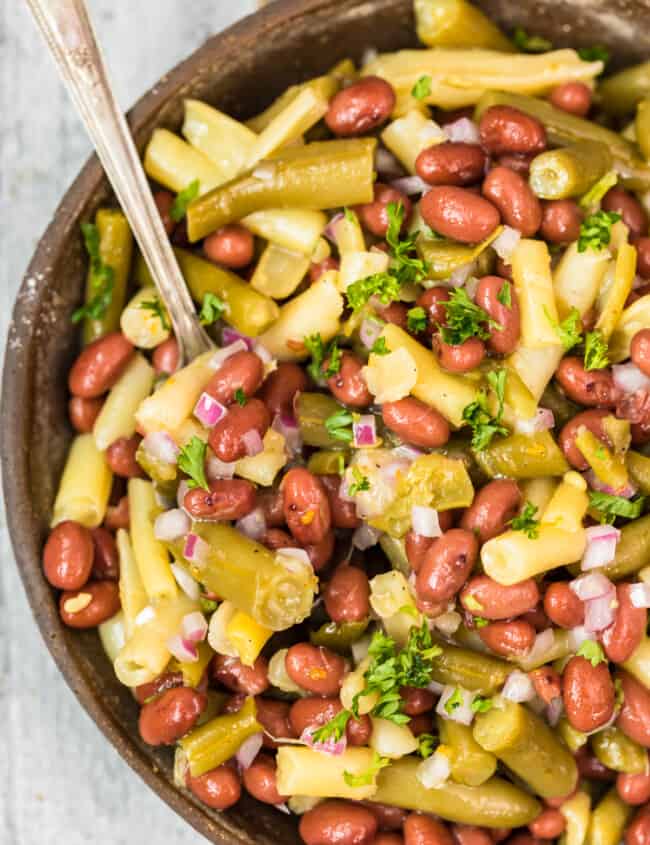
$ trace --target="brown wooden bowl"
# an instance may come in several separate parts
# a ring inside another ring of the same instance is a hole
[[[91,218],[98,207],[113,200],[97,158],[91,157],[63,199],[32,260],[19,292],[9,332],[3,380],[2,466],[9,527],[17,562],[34,616],[49,649],[72,690],[111,743],[156,793],[213,843],[287,844],[299,841],[294,820],[245,796],[236,808],[223,814],[211,811],[173,784],[171,751],[146,747],[137,731],[138,708],[128,690],[118,683],[94,631],[78,632],[65,628],[60,621],[55,594],[42,576],[40,558],[54,496],[71,433],[67,418],[67,372],[78,350],[78,337],[69,319],[82,297],[85,261],[78,224]],[[141,149],[156,126],[179,129],[183,97],[201,98],[241,118],[260,110],[291,83],[320,74],[347,55],[359,60],[366,47],[388,50],[415,45],[411,0],[280,0],[215,37],[165,77],[130,112],[130,124]],[[650,0],[611,0],[605,7],[597,0],[545,0],[538,2],[491,0],[481,3],[507,31],[519,26],[552,39],[556,45],[588,46],[601,43],[611,50],[617,64],[627,64],[650,57],[650,27],[641,25],[650,13]]]

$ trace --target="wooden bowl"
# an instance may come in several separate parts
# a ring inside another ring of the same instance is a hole
[[[129,691],[118,683],[94,631],[78,632],[65,628],[60,621],[54,592],[42,576],[40,557],[51,509],[71,432],[67,419],[67,372],[78,350],[78,338],[69,318],[82,297],[85,261],[79,225],[113,197],[96,157],[91,157],[63,199],[32,260],[17,298],[9,333],[3,380],[2,464],[9,526],[18,567],[36,620],[46,644],[72,690],[111,743],[156,793],[213,843],[271,844],[299,842],[293,819],[246,796],[229,813],[214,813],[172,783],[172,751],[148,748],[140,740],[137,728],[138,709]],[[183,97],[197,97],[241,118],[258,112],[291,83],[320,74],[347,55],[358,60],[368,47],[389,50],[415,45],[412,0],[280,0],[215,37],[165,77],[144,96],[130,114],[130,124],[141,149],[156,126],[179,129]],[[488,1],[479,3],[508,31],[517,26],[550,38],[557,45],[588,46],[601,43],[609,48],[618,64],[628,64],[650,57],[650,28],[639,25],[650,13],[650,0],[611,0],[605,7],[597,0]]]

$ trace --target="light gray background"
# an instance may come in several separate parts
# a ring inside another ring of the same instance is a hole
[[[34,626],[14,564],[2,506],[0,516],[0,842],[4,845],[79,845],[90,842],[100,845],[198,845],[205,841],[161,802],[132,772],[100,734],[59,675]],[[0,0],[0,342],[3,349],[13,301],[31,253],[59,200],[88,155],[90,146],[24,5],[24,0]],[[164,73],[213,34],[254,9],[256,0],[87,0],[112,74],[120,103],[128,107]]]

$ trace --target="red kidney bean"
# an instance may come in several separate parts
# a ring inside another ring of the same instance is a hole
[[[290,706],[288,702],[269,699],[258,696],[256,699],[257,719],[266,732],[263,739],[264,747],[275,749],[279,745],[270,737],[276,737],[277,739],[294,738],[294,734],[289,718]]]
[[[363,408],[371,404],[373,398],[362,376],[363,363],[353,353],[345,352],[341,357],[339,372],[327,379],[327,384],[334,397],[342,403],[355,408]],[[329,363],[329,358],[324,363],[324,369],[327,370]]]
[[[307,643],[300,643],[290,647],[285,658],[285,667],[290,678],[302,688],[316,695],[325,697],[338,695],[346,668],[345,660],[339,655],[323,647],[317,647]]]
[[[412,210],[412,203],[406,195],[396,189],[378,182],[374,186],[374,197],[372,202],[354,207],[364,227],[370,232],[380,238],[384,238],[388,231],[389,222],[388,209],[389,204],[402,205],[404,212],[403,232],[411,218]]]
[[[411,570],[416,573],[419,571],[426,557],[426,555],[434,540],[411,531],[405,536],[405,551]]]
[[[236,693],[240,693],[250,696],[259,696],[269,688],[268,672],[268,662],[265,657],[259,656],[252,666],[247,666],[242,663],[239,658],[216,654],[212,660],[210,668],[212,677],[228,689]]]
[[[284,514],[286,522],[292,534],[302,545],[317,544],[325,538],[331,527],[331,513],[327,493],[320,479],[304,468],[292,468],[284,477],[282,482]]]
[[[578,239],[583,218],[583,214],[578,204],[571,199],[547,201],[542,203],[542,219],[540,233],[545,240],[555,244],[568,244]]]
[[[425,181],[432,185],[445,185],[462,186],[474,184],[480,181],[483,176],[487,162],[487,158],[480,145],[457,142],[445,142],[425,149],[417,157],[415,166],[417,174]]]
[[[478,538],[481,544],[486,542],[506,530],[508,523],[518,512],[522,499],[520,491],[515,481],[504,479],[498,479],[485,485],[476,494],[471,506],[465,510],[461,519],[460,527],[475,534]]]
[[[276,370],[266,378],[259,393],[259,397],[265,404],[272,416],[283,414],[289,416],[293,416],[293,404],[296,394],[307,389],[309,383],[306,374],[298,365],[291,362],[280,362]]]
[[[72,396],[69,401],[68,408],[68,413],[71,424],[78,433],[88,433],[92,431],[95,422],[102,408],[104,400],[101,398],[83,398],[79,396]]]
[[[551,621],[558,626],[569,629],[576,627],[583,624],[585,611],[584,605],[569,586],[568,582],[556,582],[549,585],[544,598],[544,610]]]
[[[643,206],[635,196],[620,186],[615,186],[606,193],[601,203],[601,207],[604,211],[617,212],[621,215],[623,223],[629,228],[631,236],[639,237],[648,235],[649,222],[648,215]]]
[[[486,353],[485,345],[483,341],[477,337],[471,337],[460,344],[454,345],[448,344],[440,340],[438,344],[439,361],[442,366],[449,371],[463,373],[468,372],[478,367],[484,358]]]
[[[243,785],[252,796],[261,802],[274,805],[282,804],[288,796],[281,796],[277,789],[277,768],[275,759],[267,754],[259,754],[252,764],[242,772]]]
[[[256,488],[251,482],[241,479],[221,479],[210,482],[208,491],[202,488],[193,488],[184,495],[183,506],[193,518],[203,520],[237,520],[249,513],[254,509],[256,502]]]
[[[260,358],[255,354],[249,351],[244,350],[236,353],[226,359],[204,388],[205,392],[221,403],[228,405],[234,403],[237,391],[242,391],[247,399],[256,393],[264,378],[264,367]]]
[[[549,808],[542,811],[538,817],[527,826],[532,835],[540,839],[554,839],[560,836],[564,832],[566,825],[566,819],[559,809]]]
[[[116,505],[107,507],[106,515],[104,520],[104,524],[108,529],[116,531],[119,529],[128,529],[130,524],[129,515],[129,509],[128,496],[122,496]]]
[[[622,800],[629,805],[634,806],[642,805],[650,801],[650,774],[643,773],[639,774],[618,773],[616,784],[617,791]]]
[[[393,302],[385,306],[381,306],[377,308],[377,315],[384,321],[398,326],[408,332],[408,307],[404,304],[400,302]]]
[[[300,737],[306,729],[317,729],[333,719],[343,708],[339,698],[333,698],[309,697],[296,700],[291,706],[289,717],[293,735]],[[364,746],[368,743],[372,729],[369,717],[365,715],[357,719],[351,718],[346,727],[346,736],[349,743],[354,746]]]
[[[551,625],[550,621],[541,604],[534,609],[524,614],[522,618],[529,622],[536,630],[538,632],[545,630]]]
[[[633,363],[646,375],[650,375],[650,329],[645,328],[638,331],[632,339],[630,350],[630,356]]]
[[[585,117],[588,113],[591,107],[592,97],[592,91],[588,86],[581,82],[574,81],[564,83],[554,88],[549,95],[549,99],[552,105],[561,110],[579,117]]]
[[[106,528],[100,526],[91,530],[93,545],[93,553],[92,576],[93,580],[118,580],[120,571],[118,550],[114,537]]]
[[[650,805],[640,809],[629,824],[624,835],[624,845],[650,845]]]
[[[400,689],[400,693],[403,703],[403,711],[410,716],[418,716],[431,711],[436,702],[436,698],[432,692],[426,689],[405,686]]]
[[[578,749],[574,755],[580,776],[591,780],[595,780],[603,782],[609,782],[615,778],[616,773],[603,764],[590,752],[589,748],[585,745]]]
[[[345,137],[365,134],[382,125],[390,116],[396,103],[396,95],[391,85],[385,80],[376,76],[367,76],[338,92],[331,101],[325,119],[327,126],[335,135]]]
[[[367,618],[370,610],[369,601],[370,588],[367,575],[360,569],[347,565],[341,565],[336,570],[324,591],[324,598],[325,608],[332,621],[336,623],[342,623],[359,622]]]
[[[419,737],[422,733],[435,733],[434,728],[433,719],[430,714],[423,714],[412,718],[408,725],[411,732],[415,737]]]
[[[377,820],[370,810],[359,804],[338,800],[326,800],[307,812],[300,818],[299,833],[305,845],[369,845],[377,832]]]
[[[63,622],[70,627],[80,629],[95,627],[115,615],[120,610],[120,602],[118,586],[115,581],[103,580],[105,581],[89,581],[80,589],[63,592],[60,598],[59,605],[60,614]]]
[[[482,145],[493,155],[499,155],[511,153],[529,154],[542,152],[546,147],[546,132],[541,122],[535,118],[513,107],[502,105],[489,107],[481,116],[479,127]]]
[[[614,384],[612,372],[608,369],[586,371],[583,360],[577,356],[568,356],[563,358],[556,372],[556,378],[566,395],[572,400],[582,405],[594,407],[613,407],[616,403],[618,392]]]
[[[528,832],[523,832],[523,831],[511,836],[508,840],[508,845],[542,845],[542,841],[534,837]]]
[[[451,529],[433,542],[417,575],[416,587],[418,596],[426,601],[439,602],[448,601],[460,590],[476,561],[478,554],[478,543],[474,533],[461,529]]]
[[[324,487],[327,493],[331,512],[332,524],[335,528],[342,528],[353,529],[359,526],[361,521],[357,516],[355,502],[344,501],[339,495],[342,480],[340,476],[331,474],[319,476],[320,480]]]
[[[617,727],[633,740],[646,748],[650,748],[650,691],[634,677],[624,672],[620,672],[619,677],[621,681],[624,699],[622,707],[616,723]]]
[[[152,681],[138,686],[134,688],[134,693],[136,700],[141,706],[145,704],[150,700],[170,689],[183,686],[183,677],[182,672],[166,672],[161,675]]]
[[[446,321],[446,309],[443,303],[448,302],[450,298],[450,290],[442,286],[435,286],[423,292],[418,298],[416,302],[417,305],[424,308],[427,313],[428,324],[426,329],[427,334],[431,335],[435,333],[440,325],[444,325]]]
[[[171,216],[171,209],[174,202],[174,196],[170,191],[161,190],[155,192],[153,196],[164,228],[168,236],[171,235],[176,225]]]
[[[498,276],[512,281],[513,276],[512,271],[512,266],[499,257],[497,257],[496,266],[496,271]]]
[[[539,600],[539,590],[534,579],[530,578],[510,586],[503,586],[486,575],[478,575],[471,578],[460,593],[460,601],[467,611],[474,615],[490,620],[501,620],[520,616],[535,608]]]
[[[82,398],[96,398],[107,392],[115,383],[119,379],[134,353],[134,346],[124,336],[121,332],[113,332],[95,341],[84,348],[73,365],[68,378],[68,385],[71,393]]]
[[[480,281],[475,294],[475,303],[485,311],[498,324],[499,328],[493,326],[489,329],[490,337],[487,343],[490,350],[498,354],[507,355],[514,351],[520,339],[521,327],[520,309],[517,295],[511,282],[498,276],[485,276]],[[510,305],[505,305],[500,302],[499,297],[505,286],[509,286]]]
[[[490,832],[494,843],[498,843],[503,841],[508,838],[512,831],[512,828],[492,828]]]
[[[262,509],[267,526],[273,528],[284,526],[285,522],[284,518],[283,495],[281,489],[260,489],[258,492],[257,505]]]
[[[536,637],[536,631],[530,623],[522,620],[509,621],[511,622],[501,621],[494,622],[483,627],[478,630],[480,638],[493,652],[506,657],[524,655],[531,649]]]
[[[607,663],[600,663],[595,666],[583,657],[575,656],[568,662],[563,674],[563,699],[567,717],[572,726],[578,730],[587,733],[605,724],[613,714],[615,699],[615,691]]]
[[[43,551],[43,567],[45,576],[51,585],[61,590],[79,590],[85,585],[90,576],[93,564],[94,550],[92,535],[89,529],[82,525],[73,521],[64,521],[55,526],[48,538]]]
[[[225,226],[205,238],[203,245],[203,250],[206,257],[215,263],[234,269],[239,269],[245,267],[251,263],[254,253],[254,239],[252,233],[243,226],[236,224],[231,224]]]
[[[450,186],[433,188],[424,195],[420,204],[420,211],[427,225],[443,236],[464,243],[476,243],[486,238],[499,225],[500,215],[495,206],[487,200],[467,189]]]
[[[483,183],[482,190],[483,196],[491,202],[499,211],[505,223],[521,232],[524,237],[529,237],[535,234],[541,226],[542,218],[542,210],[540,202],[525,179],[513,170],[506,167],[494,167],[488,173]]]
[[[504,154],[498,157],[497,162],[499,166],[508,168],[516,173],[528,178],[531,162],[535,156],[530,154],[522,154],[513,153],[509,154]]]
[[[305,545],[304,548],[308,555],[313,569],[317,573],[328,564],[334,552],[335,544],[335,535],[331,529],[319,543]]]
[[[309,277],[312,284],[316,282],[326,273],[333,270],[338,271],[340,264],[339,260],[331,256],[329,256],[322,261],[317,263],[312,263],[309,268]]]
[[[167,690],[153,700],[142,706],[139,718],[139,731],[142,738],[146,743],[153,746],[166,745],[171,745],[191,730],[207,705],[207,696],[202,693],[188,687],[178,687]]]
[[[207,806],[217,810],[225,810],[237,803],[241,794],[241,786],[239,777],[235,770],[227,765],[223,765],[198,777],[188,776],[187,786],[192,793]]]
[[[637,251],[637,271],[640,276],[645,279],[650,279],[650,236],[643,236],[638,238],[633,239],[633,243]]]
[[[560,675],[550,666],[544,666],[530,672],[529,676],[538,695],[545,703],[549,704],[552,700],[561,696],[562,692],[562,680]]]
[[[636,649],[644,637],[647,621],[647,610],[643,608],[637,608],[632,604],[630,596],[631,584],[627,583],[617,583],[616,588],[618,606],[616,610],[614,623],[602,633],[600,638],[607,656],[610,661],[617,663],[622,663],[628,659]]]
[[[385,832],[380,832],[372,841],[372,845],[404,845],[404,840],[402,836],[397,833]]]
[[[404,441],[414,446],[428,449],[439,448],[449,441],[450,429],[448,423],[440,413],[414,397],[407,397],[400,400],[383,403],[382,408],[382,417],[386,426]]]
[[[125,478],[142,478],[146,476],[136,459],[136,453],[142,439],[138,433],[129,438],[123,437],[119,438],[109,445],[105,454],[106,462],[113,473],[118,476]]]
[[[428,815],[422,815],[418,813],[411,813],[404,823],[403,829],[405,845],[454,845],[454,840],[448,827],[441,821]]]
[[[154,349],[152,357],[152,363],[157,374],[161,374],[170,375],[177,370],[180,362],[180,350],[176,338],[172,336],[160,344]]]
[[[211,430],[209,437],[209,444],[216,456],[221,460],[227,463],[236,461],[246,456],[246,445],[243,438],[248,431],[256,431],[263,438],[270,425],[270,415],[264,403],[258,399],[252,397],[243,407],[237,404],[230,406],[228,414]]]
[[[397,807],[376,802],[362,802],[364,806],[371,810],[377,819],[380,831],[401,831],[404,823],[408,815],[407,811]]]
[[[581,412],[566,423],[560,432],[558,442],[567,460],[575,470],[585,471],[589,468],[589,464],[575,444],[575,439],[582,425],[588,429],[606,445],[610,445],[609,441],[603,427],[603,419],[609,415],[608,411],[599,409]]]
[[[453,833],[458,845],[493,845],[493,839],[486,830],[480,827],[472,825],[453,824]]]

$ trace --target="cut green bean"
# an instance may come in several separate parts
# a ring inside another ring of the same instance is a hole
[[[491,695],[503,686],[508,675],[512,670],[512,665],[507,662],[485,654],[480,654],[471,650],[450,645],[441,641],[436,641],[442,653],[434,659],[432,670],[432,680],[447,685],[461,686],[466,689],[487,695]]]
[[[625,803],[618,794],[616,787],[612,787],[605,795],[591,813],[585,845],[619,845],[623,840],[624,831],[628,821],[634,811],[633,807]]]
[[[611,169],[613,161],[609,148],[599,141],[582,141],[565,147],[546,151],[535,157],[530,165],[530,184],[535,194],[542,199],[555,200],[582,196]]]
[[[482,47],[507,52],[515,52],[514,46],[492,21],[478,8],[465,0],[415,0],[416,27],[419,40],[430,47]]]
[[[349,442],[332,436],[325,425],[327,419],[338,413],[345,412],[344,408],[330,396],[325,394],[304,392],[299,395],[296,401],[296,416],[303,441],[306,445],[326,449],[343,449],[349,447]]]
[[[479,786],[493,776],[496,770],[497,760],[494,755],[484,750],[474,739],[471,727],[437,716],[436,721],[441,742],[450,752],[451,776],[454,781],[470,786]]]
[[[624,116],[633,112],[635,107],[640,100],[650,94],[650,60],[631,67],[611,76],[601,82],[598,88],[598,93],[601,105],[609,113],[616,116]]]
[[[529,436],[515,433],[506,438],[494,438],[491,444],[484,450],[474,452],[474,456],[481,469],[490,477],[504,476],[519,479],[528,479],[563,475],[569,468],[564,456],[549,431],[542,431]]]
[[[636,140],[642,154],[646,161],[650,161],[650,94],[638,103],[635,122]]]
[[[604,766],[615,771],[630,774],[639,774],[646,771],[647,761],[647,751],[615,727],[610,727],[595,733],[591,739],[591,746],[595,755]]]
[[[352,645],[362,637],[368,626],[369,620],[367,619],[360,622],[340,623],[330,622],[326,623],[317,630],[310,633],[310,641],[316,646],[328,648],[336,652],[345,653],[349,651]]]
[[[603,571],[611,580],[618,580],[635,573],[650,563],[650,514],[625,524],[621,529],[621,536],[616,548],[614,560],[603,567]]]

